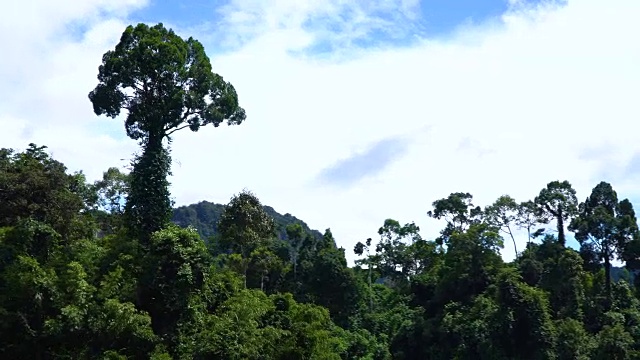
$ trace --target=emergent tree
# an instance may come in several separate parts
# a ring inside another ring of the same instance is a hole
[[[115,118],[123,109],[128,113],[125,122],[126,133],[129,137],[140,142],[143,152],[135,161],[131,176],[130,191],[125,210],[126,219],[129,230],[145,242],[152,233],[162,228],[170,221],[171,207],[167,177],[170,171],[169,150],[162,145],[164,140],[170,141],[170,134],[187,127],[193,131],[198,131],[200,127],[211,124],[216,127],[226,121],[229,125],[241,123],[245,118],[245,112],[239,105],[235,89],[219,75],[212,72],[211,64],[201,43],[191,37],[186,41],[160,23],[152,27],[142,24],[127,27],[115,49],[104,54],[98,77],[99,83],[89,96],[96,114]]]
[[[611,261],[617,258],[622,258],[628,243],[637,237],[638,229],[635,213],[631,204],[627,199],[618,202],[617,194],[609,183],[601,182],[593,189],[591,195],[579,207],[579,214],[571,223],[569,229],[575,232],[576,238],[582,245],[586,244],[592,246],[600,260],[604,262],[606,292],[609,298],[611,294]]]
[[[570,221],[576,215],[577,211],[578,202],[575,191],[570,183],[566,181],[554,181],[547,184],[546,188],[542,189],[534,201],[539,208],[539,221],[543,223],[551,218],[556,220],[558,235],[558,242],[564,246],[566,242],[564,229],[566,223]]]

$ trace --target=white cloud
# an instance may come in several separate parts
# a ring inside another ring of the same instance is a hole
[[[113,47],[127,24],[126,17],[129,12],[145,5],[145,0],[100,0],[96,1],[44,1],[12,2],[0,12],[0,40],[3,45],[3,55],[0,59],[0,76],[3,80],[0,86],[0,139],[2,147],[25,148],[29,142],[45,145],[72,170],[84,169],[89,176],[96,177],[108,166],[119,166],[123,157],[128,157],[136,146],[128,141],[117,141],[114,132],[123,128],[121,121],[95,118],[87,95],[95,85],[97,72],[103,53]]]
[[[447,39],[431,39],[403,49],[384,48],[365,51],[344,47],[358,56],[338,62],[293,56],[288,52],[308,45],[319,33],[301,27],[311,14],[332,14],[349,2],[334,1],[328,11],[323,2],[237,2],[225,10],[230,15],[227,29],[244,38],[242,47],[232,53],[212,56],[213,68],[236,86],[249,119],[239,127],[203,128],[197,133],[183,132],[176,135],[173,147],[174,166],[173,193],[179,205],[204,200],[223,202],[246,186],[279,212],[289,212],[321,230],[329,227],[351,258],[354,243],[374,236],[386,217],[419,224],[427,237],[437,234],[442,225],[426,217],[433,201],[456,191],[472,192],[476,204],[485,206],[504,193],[523,201],[533,198],[550,180],[571,180],[582,201],[605,174],[621,174],[640,147],[637,141],[640,47],[636,38],[640,28],[635,16],[640,10],[640,3],[634,0],[569,1],[563,8],[547,5],[532,9],[516,7],[501,19],[481,26],[466,27]],[[100,16],[101,2],[82,13],[72,12],[60,22],[72,22],[85,14],[99,14],[88,28],[98,29],[78,41],[70,37],[47,39],[49,45],[40,53],[39,31],[21,35],[24,40],[11,46],[25,56],[0,59],[0,70],[10,66],[20,80],[0,87],[0,94],[14,105],[7,112],[1,99],[0,121],[2,146],[25,147],[28,140],[46,144],[67,164],[98,174],[135,150],[135,142],[98,136],[97,125],[108,127],[105,134],[123,130],[119,120],[93,118],[86,94],[95,84],[95,76],[102,52],[113,47],[125,25],[124,13]],[[315,186],[318,172],[384,138],[410,135],[409,151],[379,175],[345,190]],[[609,180],[621,197],[639,196],[634,180],[612,176]],[[376,9],[359,6],[366,26],[372,26]],[[585,159],[586,150],[604,146],[608,152]],[[514,252],[508,238],[503,252],[509,260]],[[23,122],[30,121],[32,134],[25,138]],[[138,5],[122,1],[124,11]],[[205,42],[205,48],[215,49],[218,44]],[[518,246],[522,250],[526,239],[520,236]],[[470,152],[481,148],[482,157]],[[474,145],[459,152],[464,143]]]
[[[218,9],[222,19],[214,25],[216,29],[226,29],[213,38],[227,46],[240,46],[260,35],[286,31],[289,35],[293,32],[306,34],[305,41],[300,43],[295,39],[282,45],[291,50],[300,50],[309,45],[311,41],[331,46],[334,51],[340,54],[342,50],[348,50],[355,40],[366,38],[374,32],[379,31],[393,38],[399,38],[413,30],[412,21],[418,17],[420,6],[418,0],[392,0],[374,1],[348,0],[321,0],[303,1],[281,0],[268,1],[252,0],[233,0]]]

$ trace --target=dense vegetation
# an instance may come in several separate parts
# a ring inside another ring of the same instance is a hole
[[[380,239],[359,242],[353,250],[359,257],[356,267],[348,268],[344,249],[338,248],[329,228],[321,235],[289,215],[279,216],[248,191],[239,192],[224,206],[202,203],[173,211],[167,182],[170,166],[170,134],[185,127],[195,132],[205,125],[240,124],[246,119],[233,86],[214,73],[199,41],[183,40],[161,25],[128,27],[114,51],[106,53],[99,71],[99,85],[89,94],[96,113],[114,117],[126,109],[125,131],[142,146],[129,175],[109,168],[101,180],[90,184],[82,173],[70,173],[41,146],[31,144],[24,152],[0,149],[0,358],[13,359],[635,359],[640,358],[640,288],[626,270],[612,279],[612,261],[619,259],[632,274],[640,268],[640,236],[632,203],[620,199],[609,183],[599,182],[585,201],[579,201],[569,181],[551,181],[535,199],[519,203],[506,194],[484,208],[473,205],[470,193],[455,193],[434,202],[425,214],[444,221],[440,237],[423,240],[416,224],[386,219],[378,231]],[[528,243],[512,263],[504,263],[500,254],[504,239],[515,242],[515,229],[528,230]],[[565,246],[566,232],[572,232],[580,244],[580,252]]]

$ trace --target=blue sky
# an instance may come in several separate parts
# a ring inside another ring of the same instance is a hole
[[[509,8],[509,0],[421,0],[418,5],[418,16],[414,21],[420,29],[430,36],[446,34],[463,24],[470,21],[475,22],[481,22],[487,19],[499,17]],[[223,15],[219,11],[222,6],[227,5],[228,1],[180,0],[150,0],[148,5],[132,14],[132,19],[147,22],[167,21],[182,27],[189,27],[195,24],[204,23],[218,23]],[[390,12],[380,13],[383,18],[394,19]],[[538,0],[529,0],[528,3],[540,2]]]
[[[363,4],[367,7],[376,7],[369,15],[373,15],[380,24],[366,29],[352,42],[359,47],[402,46],[413,44],[420,39],[444,37],[449,36],[460,27],[496,20],[510,8],[509,0],[423,0],[385,1],[390,5],[370,5],[379,2],[354,0],[353,4]],[[148,5],[132,14],[132,19],[142,22],[164,22],[183,28],[202,27],[213,33],[226,31],[225,23],[226,17],[225,7],[233,6],[234,1],[176,0],[150,0]],[[335,33],[342,33],[346,31],[344,21],[354,19],[360,14],[346,5],[339,13],[324,13],[320,12],[308,15],[303,24],[304,29],[312,29]],[[325,39],[320,38],[306,49],[313,55],[320,55],[336,51],[335,45]],[[541,0],[525,0],[522,4],[535,5]]]
[[[0,62],[0,141],[3,147],[24,148],[31,142],[48,146],[54,156],[73,170],[82,170],[93,180],[110,166],[124,166],[137,150],[136,142],[125,137],[122,120],[94,116],[87,94],[97,83],[96,76],[103,52],[113,49],[127,24],[164,22],[182,36],[200,39],[212,61],[214,70],[234,85],[249,118],[242,125],[176,133],[172,144],[173,170],[171,190],[177,206],[207,200],[223,204],[245,187],[255,192],[264,203],[283,213],[290,212],[318,230],[330,229],[351,260],[353,244],[375,235],[386,218],[419,225],[424,238],[436,237],[443,224],[426,216],[432,202],[455,192],[471,192],[475,205],[486,206],[505,193],[520,201],[532,200],[549,181],[570,180],[582,201],[599,181],[610,181],[620,198],[640,199],[640,152],[637,95],[640,82],[639,3],[635,0],[504,1],[328,0],[253,0],[205,1],[97,0],[32,0],[5,4],[0,14],[0,40],[4,49]],[[513,259],[513,244],[505,240],[504,258]],[[523,250],[527,235],[520,231],[515,239]]]
[[[189,27],[197,24],[210,23],[214,23],[218,21],[220,16],[217,11],[224,1],[180,0],[151,0],[145,7],[133,13],[131,17],[137,21],[153,23],[162,22],[169,22],[181,27]]]

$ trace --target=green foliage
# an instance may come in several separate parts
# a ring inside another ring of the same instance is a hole
[[[478,359],[500,359],[504,357],[496,336],[496,326],[492,320],[496,317],[499,310],[498,305],[491,299],[482,295],[475,298],[470,305],[464,306],[458,303],[450,303],[445,306],[441,326],[441,330],[446,340],[439,351],[439,358],[444,358],[448,354],[455,359],[473,358]]]
[[[546,187],[541,190],[538,196],[535,197],[534,203],[538,206],[539,210],[537,213],[539,223],[547,223],[552,219],[556,220],[558,236],[558,242],[564,246],[566,241],[565,234],[565,223],[567,223],[576,215],[577,211],[578,202],[575,191],[570,183],[566,181],[555,181],[548,183]]]
[[[327,247],[303,254],[300,278],[301,286],[296,290],[297,299],[302,301],[309,302],[322,306],[328,309],[334,321],[339,325],[347,327],[351,318],[364,306],[366,294],[364,284],[347,265],[344,250],[333,247]]]
[[[595,347],[595,339],[585,329],[583,324],[577,320],[570,318],[565,318],[556,322],[556,326],[558,334],[557,348],[558,360],[586,360],[591,359],[591,354]]]
[[[177,341],[179,323],[194,315],[192,306],[197,305],[198,297],[201,292],[211,264],[211,260],[206,248],[194,229],[183,229],[176,227],[170,227],[155,233],[152,237],[149,251],[144,260],[139,290],[140,296],[139,303],[155,320],[153,324],[154,332],[162,337],[168,345],[175,346]]]
[[[13,226],[28,219],[46,224],[65,239],[85,230],[79,227],[80,213],[85,207],[85,201],[91,202],[90,195],[81,173],[71,174],[66,174],[66,167],[61,163],[53,159],[45,152],[46,146],[38,146],[30,143],[28,148],[23,153],[16,153],[10,149],[0,149],[0,227]]]
[[[609,360],[625,360],[636,359],[640,354],[632,349],[634,341],[631,335],[627,332],[621,324],[617,324],[612,326],[608,325],[603,328],[601,332],[598,333],[596,338],[597,344],[593,359],[600,360],[608,359]]]
[[[544,228],[539,228],[532,234],[531,230],[538,224],[544,224],[548,222],[548,216],[541,208],[537,206],[535,202],[530,200],[528,201],[524,201],[517,205],[517,213],[515,221],[517,225],[520,229],[526,229],[528,234],[527,243],[529,245],[532,239],[538,237],[544,232]]]
[[[638,227],[633,208],[628,199],[618,203],[617,193],[613,189],[611,185],[605,182],[600,182],[593,190],[590,197],[579,206],[579,214],[571,223],[568,229],[575,231],[577,240],[582,244],[588,243],[596,256],[596,259],[604,263],[606,289],[608,295],[611,290],[611,261],[624,256],[627,244],[638,237]]]
[[[574,251],[569,249],[564,249],[555,257],[544,259],[543,272],[540,280],[539,287],[549,293],[552,312],[556,318],[571,318],[581,320],[583,316],[582,304],[584,304],[585,300],[584,278],[585,274],[582,268],[582,261],[578,254]]]
[[[99,84],[89,95],[97,115],[105,115],[115,118],[123,109],[128,111],[125,127],[130,138],[147,142],[153,142],[155,136],[168,136],[174,131],[188,126],[193,132],[206,125],[211,124],[217,127],[226,120],[231,124],[240,124],[245,118],[245,111],[238,106],[237,95],[233,86],[219,75],[212,72],[211,64],[200,42],[192,38],[184,40],[160,24],[150,27],[144,24],[127,27],[115,49],[104,54],[102,64],[99,69]]]
[[[261,241],[267,240],[274,235],[274,223],[273,219],[269,217],[263,209],[257,197],[248,191],[244,191],[233,197],[224,212],[219,222],[218,227],[221,236],[228,245],[231,250],[240,254],[246,258],[253,248],[259,245]]]
[[[440,244],[447,243],[450,236],[457,232],[464,232],[472,224],[479,223],[482,215],[482,209],[478,206],[474,206],[472,203],[473,196],[468,193],[452,193],[446,198],[434,201],[432,205],[434,209],[427,212],[427,215],[436,219],[444,219],[446,222],[446,227],[442,230],[441,235],[436,241]]]
[[[247,274],[251,253],[268,242],[274,234],[275,228],[273,219],[268,216],[264,210],[259,200],[255,195],[248,191],[244,191],[233,197],[224,212],[219,222],[218,227],[221,237],[223,247],[241,256],[236,262],[241,273],[245,279],[245,286],[246,288]]]
[[[206,319],[207,331],[198,335],[197,339],[201,346],[193,356],[198,359],[340,359],[340,354],[346,347],[343,331],[331,323],[327,310],[314,306],[295,303],[290,295],[274,295],[270,297],[259,291],[253,290],[245,290],[223,303],[217,312]]]
[[[130,192],[131,182],[131,175],[123,173],[117,168],[113,167],[105,171],[101,180],[95,181],[91,188],[95,191],[96,200],[92,210],[99,224],[100,231],[98,235],[100,237],[113,234],[123,225],[123,216],[127,197]]]
[[[120,214],[124,212],[123,204],[125,203],[127,194],[129,193],[130,181],[130,175],[121,172],[118,168],[113,167],[105,171],[101,180],[96,181],[93,185],[95,189],[97,197],[97,206],[109,213]]]
[[[156,146],[146,146],[142,154],[134,160],[134,165],[130,182],[130,193],[126,203],[124,217],[130,235],[140,239],[146,246],[151,235],[169,224],[171,215],[172,202],[170,198],[169,185],[167,178],[170,174],[170,166],[171,162],[169,151],[160,144]]]
[[[518,205],[514,199],[507,195],[503,195],[496,200],[493,204],[485,208],[484,212],[486,221],[491,225],[499,229],[510,236],[513,242],[516,255],[518,255],[517,247],[512,228],[518,220]]]
[[[179,207],[173,210],[172,222],[182,227],[193,226],[198,232],[203,239],[208,240],[218,235],[218,224],[226,206],[222,204],[217,204],[205,201],[202,201],[198,203]],[[294,216],[288,213],[283,215],[277,212],[271,206],[263,206],[264,211],[272,218],[274,219],[276,232],[279,239],[285,240],[289,240],[286,230],[287,226],[291,225],[298,224],[303,228],[305,233],[312,235],[314,239],[321,239],[323,234],[315,230],[310,229],[308,225]]]
[[[498,327],[497,343],[506,358],[531,359],[552,359],[556,357],[555,352],[556,332],[549,313],[549,306],[546,295],[542,290],[534,288],[522,283],[518,274],[512,269],[506,269],[498,277],[496,287],[496,301],[498,308],[494,324]]]
[[[216,235],[218,235],[218,231],[217,227],[221,217],[225,209],[225,205],[221,204],[216,204],[204,201],[194,204],[187,206],[182,206],[173,210],[172,218],[172,222],[182,227],[186,227],[191,226],[197,230],[202,239],[209,241]]]
[[[502,245],[502,240],[496,230],[484,224],[473,224],[467,232],[454,234],[450,239],[448,247],[442,266],[439,270],[439,279],[435,296],[436,300],[443,305],[451,301],[457,302],[471,300],[473,296],[481,294],[494,280],[503,262],[498,252]]]

